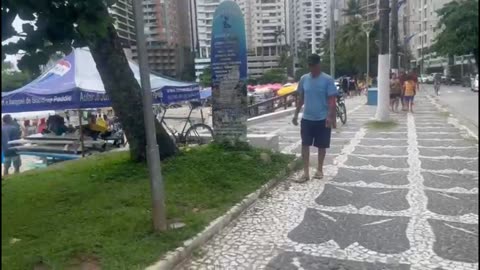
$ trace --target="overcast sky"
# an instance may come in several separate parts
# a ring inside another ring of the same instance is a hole
[[[12,24],[16,31],[18,32],[22,32],[22,25],[26,22],[22,20],[17,16],[15,20],[14,20]],[[17,62],[21,57],[22,56],[16,55],[7,55],[6,57],[6,61],[11,61],[16,69]],[[2,45],[12,42],[15,42],[19,40],[21,38],[17,37],[13,37],[9,39],[8,39],[3,42],[2,41]]]

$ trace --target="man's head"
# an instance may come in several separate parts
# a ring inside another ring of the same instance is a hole
[[[320,56],[316,54],[313,54],[308,57],[308,63],[311,74],[315,76],[319,75],[321,73],[320,62]]]
[[[2,120],[4,124],[11,124],[13,123],[13,119],[12,119],[11,115],[7,114],[3,116]]]

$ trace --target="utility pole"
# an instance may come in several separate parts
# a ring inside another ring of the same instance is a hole
[[[135,23],[138,59],[140,72],[141,86],[143,90],[143,105],[145,128],[147,144],[146,146],[147,160],[149,170],[152,201],[152,217],[154,230],[158,232],[167,230],[166,211],[164,199],[164,187],[161,173],[160,158],[156,137],[154,117],[152,107],[152,95],[150,81],[150,71],[148,65],[147,53],[145,40],[143,14],[142,0],[134,0],[133,3]]]
[[[390,85],[389,81],[390,69],[389,40],[389,15],[390,11],[389,4],[389,0],[379,0],[379,45],[378,68],[378,73],[377,71],[378,79],[378,101],[376,114],[375,118],[379,121],[384,122],[389,120],[389,105]]]
[[[330,0],[330,45],[330,76],[335,79],[335,28],[335,4],[336,0]]]
[[[391,28],[390,32],[391,56],[391,67],[393,72],[398,73],[399,66],[398,57],[398,0],[391,0]]]

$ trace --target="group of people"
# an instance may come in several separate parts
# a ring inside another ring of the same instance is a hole
[[[400,104],[402,105],[402,111],[408,111],[413,113],[414,98],[417,93],[419,89],[418,84],[418,80],[417,75],[413,72],[408,73],[402,72],[398,75],[395,73],[391,73],[390,78],[390,108],[392,112],[398,112]]]
[[[356,77],[355,76],[351,77],[347,77],[345,76],[340,79],[341,89],[342,91],[347,97],[352,96],[356,96],[361,95],[361,87],[360,87]]]

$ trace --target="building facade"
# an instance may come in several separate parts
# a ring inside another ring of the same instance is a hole
[[[319,52],[320,44],[326,33],[329,26],[329,7],[330,1],[324,0],[290,0],[290,10],[292,34],[292,43],[295,53],[297,53],[301,43],[308,43],[311,51],[317,53]]]
[[[160,73],[163,75],[179,79],[183,79],[189,71],[189,67],[193,67],[193,55],[191,51],[191,29],[189,15],[189,0],[143,0],[144,26],[149,67],[152,71]],[[136,47],[132,46],[133,59],[137,60],[138,57]]]
[[[290,33],[287,21],[288,8],[286,0],[235,0],[244,14],[248,54],[248,73],[249,77],[254,78],[261,76],[266,70],[278,67],[281,52],[286,52]],[[223,0],[192,0],[195,12],[192,23],[195,27],[197,31],[193,31],[196,48],[195,53],[195,74],[198,80],[199,76],[203,73],[204,69],[210,66],[210,49],[213,18],[215,10]]]
[[[451,74],[453,68],[459,73],[469,67],[473,67],[474,59],[473,55],[457,56],[453,56],[449,59],[444,57],[438,56],[429,49],[434,43],[437,36],[441,31],[437,26],[439,20],[436,11],[453,0],[410,0],[408,1],[399,1],[401,4],[399,11],[399,40],[404,47],[408,49],[412,56],[409,68],[417,68],[421,73],[442,72],[445,74]],[[454,74],[458,77],[464,74]]]
[[[134,20],[132,2],[132,0],[117,0],[113,6],[109,9],[110,14],[114,20],[114,25],[122,44],[125,48],[129,48],[135,44],[136,40]]]

